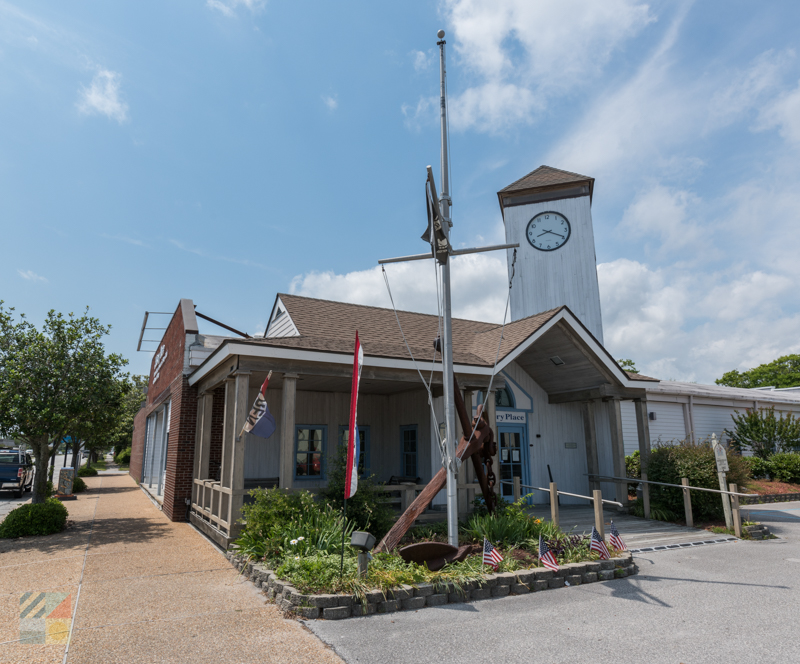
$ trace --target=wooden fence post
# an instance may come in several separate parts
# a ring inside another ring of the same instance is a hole
[[[551,519],[554,525],[559,526],[559,508],[558,499],[557,486],[555,482],[551,482],[549,486],[550,488]]]
[[[520,477],[514,475],[513,480],[513,498],[514,502],[519,501],[521,497],[521,482]]]
[[[693,518],[690,491],[688,488],[682,489],[683,493],[686,524],[689,527],[693,527]],[[688,478],[681,478],[681,484],[685,487],[689,486]]]
[[[644,516],[647,520],[651,518],[650,502],[649,489],[649,484],[647,484],[648,477],[646,472],[641,472],[642,488],[642,492],[644,511]]]
[[[730,496],[732,508],[732,514],[734,531],[736,536],[737,537],[741,538],[742,534],[741,518],[740,513],[739,497],[734,495]],[[738,486],[734,483],[729,483],[729,490],[733,493],[738,493]]]
[[[603,512],[602,491],[596,488],[593,492],[593,497],[595,521],[595,526],[600,535],[600,537],[604,539],[604,521]]]

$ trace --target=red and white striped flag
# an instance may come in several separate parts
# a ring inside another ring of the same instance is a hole
[[[361,371],[363,363],[363,350],[356,330],[352,386],[351,391],[347,462],[345,484],[345,499],[352,498],[357,491],[358,479],[358,464],[360,452],[360,440],[356,420],[358,395]]]
[[[556,559],[553,553],[548,546],[542,535],[540,533],[539,544],[539,560],[542,565],[554,571],[558,571],[559,567]]]
[[[610,523],[609,534],[609,541],[617,550],[626,551],[627,547],[621,537],[617,529],[612,520]]]
[[[603,539],[595,527],[593,525],[589,549],[598,553],[601,559],[610,559],[610,555]]]
[[[483,554],[483,563],[489,565],[497,570],[499,564],[503,559],[503,558],[497,549],[484,537]]]

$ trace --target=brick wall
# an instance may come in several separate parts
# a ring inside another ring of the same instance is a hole
[[[211,433],[209,451],[209,479],[219,481],[221,477],[222,447],[223,435],[225,386],[215,388],[213,395]]]
[[[146,407],[150,406],[157,401],[159,401],[165,390],[169,389],[176,377],[182,374],[184,367],[184,351],[186,334],[184,328],[183,317],[181,307],[178,306],[151,361],[151,366]],[[166,351],[166,357],[159,369],[159,375],[156,381],[154,374],[155,363],[159,355],[159,351],[163,346]]]
[[[134,428],[132,440],[132,444],[131,459],[129,469],[129,474],[138,481],[141,481],[142,473],[143,458],[145,443],[146,417],[147,409],[142,407],[134,418]]]
[[[186,510],[185,499],[190,498],[192,489],[197,410],[197,388],[189,386],[187,378],[181,374],[170,384],[171,402],[169,440],[168,444],[163,502],[163,511],[173,521],[186,521]]]

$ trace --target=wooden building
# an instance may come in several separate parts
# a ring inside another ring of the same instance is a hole
[[[408,353],[393,310],[280,294],[276,295],[265,332],[258,337],[199,335],[192,301],[182,299],[153,358],[147,404],[137,417],[130,472],[173,520],[188,519],[224,547],[237,533],[241,507],[248,491],[257,486],[317,490],[325,485],[337,449],[346,440],[355,331],[359,332],[365,354],[358,413],[362,471],[385,483],[405,507],[441,467],[440,446],[444,429],[441,364],[433,362],[438,317],[405,311],[397,314],[414,359]],[[552,476],[562,490],[583,495],[599,487],[605,496],[626,504],[626,483],[592,483],[587,475],[624,476],[624,455],[638,448],[646,455],[654,442],[723,433],[734,409],[763,405],[800,412],[800,394],[795,391],[756,391],[668,382],[624,372],[604,348],[591,219],[592,178],[543,166],[498,193],[508,241],[520,243],[511,294],[511,320],[504,329],[496,372],[493,367],[501,337],[501,325],[453,319],[454,369],[466,401],[474,408],[485,399],[500,448],[493,465],[499,479],[509,482],[517,476],[523,485],[546,486]],[[239,433],[268,371],[273,372],[266,398],[278,428],[268,440]],[[466,514],[478,487],[466,463],[459,474],[459,511]],[[498,490],[510,496],[511,485],[498,482]],[[431,403],[419,372],[431,383]],[[564,497],[564,503],[583,501]]]

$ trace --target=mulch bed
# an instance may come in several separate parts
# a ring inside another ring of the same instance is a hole
[[[760,495],[772,495],[779,494],[800,493],[800,484],[793,484],[776,481],[762,480],[752,480],[746,487],[747,493],[757,493]]]

